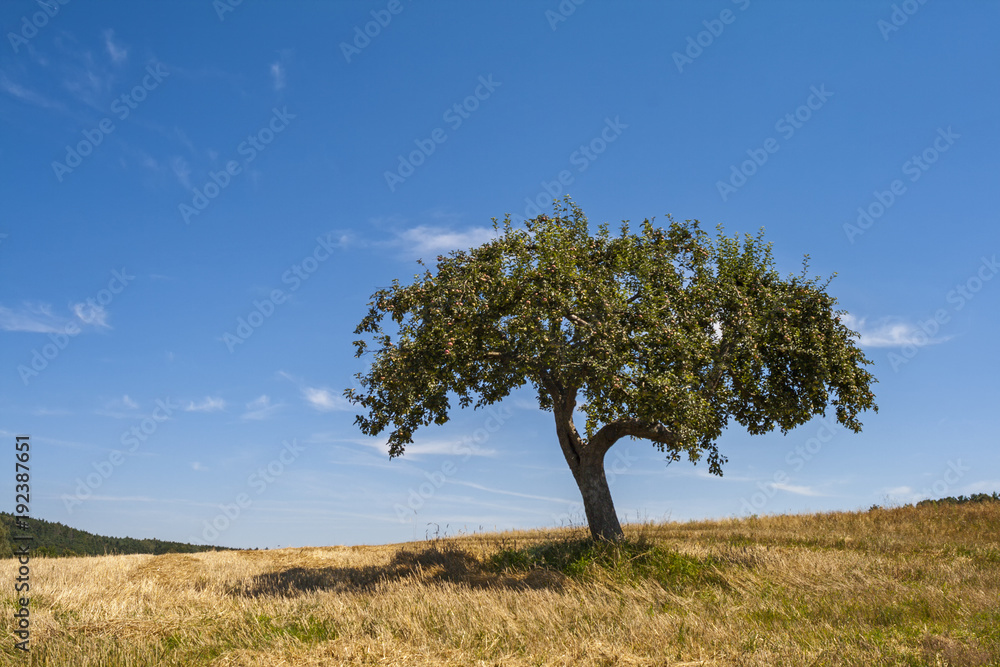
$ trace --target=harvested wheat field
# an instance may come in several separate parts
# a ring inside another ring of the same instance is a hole
[[[154,556],[118,556],[32,560],[32,665],[217,665],[221,666],[342,665],[1000,665],[1000,503],[975,504],[630,526],[625,545],[594,547],[579,530],[478,535],[389,546],[311,548]],[[14,650],[12,587],[6,586],[1,664],[26,664],[23,654]],[[15,565],[7,560],[0,576],[12,582]]]

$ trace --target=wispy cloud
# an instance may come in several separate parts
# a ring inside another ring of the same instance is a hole
[[[55,102],[49,100],[45,97],[12,81],[2,72],[0,72],[0,90],[2,90],[7,94],[23,102],[47,109],[57,109],[61,110],[62,106]]]
[[[261,396],[246,404],[246,412],[241,417],[242,419],[253,420],[260,420],[265,419],[273,414],[276,410],[280,408],[282,404],[272,404],[270,399],[266,394]]]
[[[492,488],[474,483],[455,480],[449,480],[455,484],[493,493],[512,496],[516,497],[560,503],[571,505],[575,504],[579,501],[528,494]]]
[[[430,455],[439,455],[456,456],[464,458],[470,456],[494,457],[498,453],[495,449],[483,448],[466,438],[448,440],[428,440],[416,442],[406,445],[405,451],[408,458]],[[372,448],[383,453],[388,453],[388,447],[386,441],[377,438],[357,439],[345,438],[343,442],[350,442]]]
[[[860,344],[865,347],[901,347],[907,345],[912,345],[918,347],[946,342],[951,337],[934,338],[930,337],[916,324],[886,319],[875,325],[868,326],[866,318],[859,318],[846,313],[842,318],[844,324],[849,328],[861,334]]]
[[[309,406],[321,412],[342,411],[348,411],[353,409],[352,404],[344,398],[327,387],[315,387],[307,385],[303,379],[292,375],[284,371],[278,371],[277,375],[297,385],[304,399]]]
[[[275,91],[279,91],[285,87],[285,70],[280,61],[271,64],[270,68],[270,72],[274,89]]]
[[[408,253],[417,256],[439,253],[458,249],[462,250],[481,245],[496,237],[495,229],[484,227],[474,227],[461,231],[457,231],[435,226],[420,225],[399,232],[395,243]]]
[[[25,302],[17,309],[0,306],[0,330],[39,333],[66,333],[68,325],[74,322],[73,318],[56,314],[49,303]],[[70,309],[77,322],[95,327],[110,329],[108,322],[108,314],[105,308],[92,302],[82,302],[70,305]]]
[[[808,486],[793,485],[784,483],[772,483],[771,486],[776,489],[785,491],[793,494],[807,496],[820,497],[825,495]]]
[[[171,159],[171,168],[178,181],[184,188],[188,190],[192,189],[190,178],[191,174],[191,169],[188,163],[184,158],[178,156]]]
[[[224,410],[226,405],[225,401],[221,398],[206,396],[201,402],[197,403],[191,401],[184,409],[185,411],[192,412],[215,412]]]
[[[139,404],[133,399],[129,395],[125,394],[120,398],[116,398],[105,402],[103,409],[97,410],[96,414],[117,419],[125,419],[134,417],[134,411],[139,409]]]
[[[12,331],[42,333],[55,333],[64,331],[69,320],[57,316],[52,313],[51,305],[26,302],[18,311],[0,305],[0,329],[7,331]]]
[[[115,77],[104,66],[97,63],[89,50],[75,53],[72,63],[65,66],[62,85],[68,91],[80,102],[95,109],[103,110],[105,106],[105,99],[110,92],[115,81]]]
[[[302,388],[302,394],[307,403],[315,409],[323,412],[336,411],[348,411],[354,408],[352,404],[343,397],[335,394],[328,388],[307,387],[307,386]]]
[[[196,462],[192,462],[191,467],[194,471],[203,472],[209,470],[208,468],[199,462],[195,461]]]
[[[105,46],[113,62],[118,63],[123,63],[127,60],[128,52],[126,48],[115,43],[114,38],[114,31],[110,29],[104,31],[103,35],[105,40]]]
[[[108,313],[104,307],[92,302],[81,302],[72,305],[72,310],[79,320],[84,323],[103,328],[111,328],[107,321]]]

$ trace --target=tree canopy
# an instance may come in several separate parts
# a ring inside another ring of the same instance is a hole
[[[711,472],[720,476],[726,459],[718,450],[718,438],[731,419],[756,435],[779,429],[784,433],[833,407],[839,423],[859,433],[859,412],[876,408],[870,385],[877,380],[863,367],[870,362],[855,344],[856,334],[844,324],[824,281],[807,277],[808,255],[801,274],[782,278],[775,269],[770,245],[758,236],[709,236],[696,221],[677,222],[670,218],[665,229],[646,219],[634,233],[625,221],[616,235],[604,223],[593,236],[583,211],[567,198],[550,216],[541,215],[517,228],[509,219],[493,220],[496,238],[476,248],[437,257],[436,272],[427,268],[405,287],[397,281],[373,294],[368,312],[354,332],[368,337],[355,341],[357,357],[373,352],[371,367],[357,376],[361,390],[346,389],[347,398],[368,411],[355,419],[363,433],[376,436],[387,430],[390,457],[402,455],[419,427],[447,423],[453,397],[464,407],[478,408],[500,401],[516,388],[531,384],[541,409],[554,413],[558,441],[582,492],[593,536],[616,539],[621,533],[604,477],[603,456],[623,436],[648,439],[673,462],[686,455],[693,463],[705,458]],[[577,405],[586,416],[585,432],[579,434],[572,417]]]

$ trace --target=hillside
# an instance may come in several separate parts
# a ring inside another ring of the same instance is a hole
[[[154,539],[138,539],[127,537],[108,537],[96,535],[69,527],[57,522],[51,522],[41,519],[30,519],[30,529],[28,533],[34,538],[30,543],[34,556],[96,556],[110,554],[144,554],[193,553],[226,548],[165,541]],[[0,558],[9,558],[13,556],[11,533],[23,534],[26,532],[16,529],[14,515],[6,512],[0,512]]]
[[[1000,663],[1000,502],[941,503],[853,512],[627,526],[628,542],[616,548],[596,548],[576,529],[479,535],[397,545],[32,560],[32,652],[35,665],[244,665],[741,665],[894,665],[972,667]],[[13,648],[13,613],[0,614],[0,664],[23,664]],[[16,563],[0,562],[0,580],[13,581]]]

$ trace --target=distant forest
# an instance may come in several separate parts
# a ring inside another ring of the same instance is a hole
[[[66,526],[61,523],[32,518],[28,520],[28,531],[16,528],[14,515],[0,511],[0,558],[11,558],[18,547],[11,536],[29,534],[34,538],[28,542],[31,556],[88,556],[138,554],[191,553],[216,550],[231,550],[225,547],[198,545],[150,539],[121,538],[100,536]]]
[[[930,505],[935,506],[945,504],[959,504],[989,502],[1000,502],[1000,493],[994,491],[992,494],[980,493],[969,496],[962,495],[955,497],[949,497],[933,500],[930,499],[917,502],[915,506],[926,506]]]

